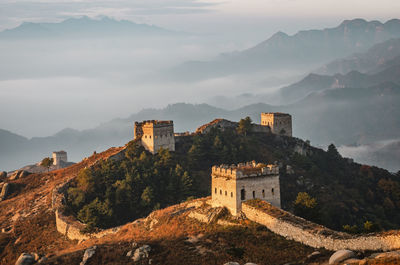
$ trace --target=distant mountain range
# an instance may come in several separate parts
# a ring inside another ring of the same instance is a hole
[[[328,89],[351,87],[349,88],[364,88],[378,85],[387,82],[392,82],[400,86],[400,39],[397,39],[382,43],[386,45],[379,44],[380,47],[385,46],[389,43],[392,51],[393,51],[392,55],[393,59],[385,57],[387,49],[382,49],[380,53],[374,51],[374,60],[369,60],[367,59],[363,62],[353,63],[354,67],[347,67],[351,71],[345,74],[340,73],[332,75],[321,75],[312,73],[310,74],[300,81],[289,86],[281,88],[279,92],[281,98],[285,100],[285,102],[293,102],[300,99],[313,92]],[[358,58],[373,58],[367,53],[360,54]],[[354,69],[362,70],[361,69],[369,74],[362,73]],[[343,60],[345,65],[348,61]],[[396,51],[399,55],[399,56],[396,56]]]
[[[315,73],[327,75],[340,74],[346,74],[351,71],[357,71],[363,73],[374,73],[382,71],[387,68],[391,66],[400,64],[400,39],[398,38],[396,39],[392,39],[375,45],[366,51],[367,52],[353,54],[347,57],[335,60],[321,67],[314,71]]]
[[[171,105],[163,109],[146,109],[125,119],[119,119],[111,121],[91,130],[77,131],[68,129],[49,137],[27,139],[5,131],[1,131],[0,140],[0,168],[9,170],[24,166],[38,161],[55,150],[62,149],[68,151],[69,157],[73,162],[79,160],[84,156],[88,156],[94,151],[100,151],[112,146],[122,145],[133,138],[133,122],[149,119],[161,119],[174,120],[175,131],[192,131],[197,127],[216,118],[224,118],[236,121],[245,116],[251,116],[254,121],[260,123],[260,112],[278,111],[291,113],[293,117],[294,135],[304,139],[310,139],[313,144],[328,144],[332,142],[336,144],[360,144],[399,137],[400,131],[400,86],[393,83],[386,83],[366,88],[344,88],[328,89],[313,93],[292,105],[282,106],[275,106],[259,103],[230,111],[214,107],[206,104],[196,105],[182,103]]]
[[[239,73],[247,73],[265,70],[278,71],[302,70],[306,72],[317,66],[337,58],[349,55],[356,52],[361,52],[365,51],[374,45],[390,39],[400,37],[400,19],[393,19],[383,23],[376,21],[368,21],[361,19],[355,19],[353,20],[346,20],[337,27],[320,30],[313,30],[301,31],[292,36],[290,36],[282,32],[277,33],[267,40],[247,50],[226,54],[220,56],[214,60],[202,62],[198,61],[191,61],[177,67],[170,73],[180,77],[184,76],[188,80],[202,79]]]
[[[0,33],[0,40],[10,39],[33,38],[68,38],[72,37],[79,38],[105,37],[120,36],[128,37],[149,36],[155,35],[159,36],[166,35],[177,35],[183,33],[180,33],[164,29],[156,26],[144,24],[139,24],[125,20],[118,21],[108,17],[104,17],[100,19],[92,19],[86,16],[79,18],[70,18],[58,23],[41,23],[25,22],[15,28],[5,30]]]
[[[133,137],[133,122],[149,119],[161,119],[174,120],[176,132],[193,131],[199,126],[216,118],[224,118],[236,121],[248,115],[256,122],[260,122],[260,113],[272,111],[288,112],[293,115],[294,136],[310,140],[315,145],[326,145],[332,142],[338,145],[368,145],[372,143],[391,139],[395,141],[400,138],[400,39],[393,39],[377,45],[364,52],[345,59],[340,59],[324,67],[327,74],[336,69],[347,69],[333,75],[311,74],[299,82],[281,89],[280,94],[289,104],[274,106],[262,103],[253,104],[233,110],[227,110],[204,104],[196,105],[180,103],[171,105],[163,109],[145,109],[125,119],[116,119],[89,130],[79,131],[71,129],[66,129],[52,136],[28,139],[4,130],[0,130],[0,170],[10,170],[34,163],[49,155],[53,151],[62,149],[68,152],[70,160],[77,161],[95,151],[104,150],[111,146],[123,145]],[[316,50],[316,54],[328,48],[329,41],[323,41],[322,35],[333,42],[333,35],[337,37],[337,42],[349,51],[365,48],[382,39],[389,38],[398,33],[399,27],[395,27],[400,20],[392,20],[382,24],[378,22],[367,22],[363,20],[344,21],[338,28],[313,32],[303,31],[291,37],[280,33],[271,40],[253,50],[255,54],[265,48],[265,56],[271,58],[264,63],[273,65],[272,51],[279,52],[277,39],[285,37],[289,40],[281,43],[283,49],[289,49],[291,44],[303,41],[302,51],[312,53],[307,36],[315,41],[321,41],[322,50]],[[292,55],[293,62],[300,59],[296,56],[298,47],[293,46],[294,52],[290,55],[284,52],[273,56],[280,57],[288,64]],[[384,164],[392,170],[400,170],[399,161]],[[227,58],[239,58],[238,55],[227,55]],[[358,45],[356,40],[363,43]],[[390,157],[386,161],[392,161]]]

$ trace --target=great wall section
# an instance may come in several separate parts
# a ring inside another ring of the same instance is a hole
[[[72,181],[76,177],[73,177],[60,184],[53,189],[52,194],[52,204],[51,202],[52,209],[55,213],[56,228],[58,232],[64,235],[71,240],[80,240],[78,241],[86,240],[92,238],[99,238],[105,236],[109,234],[113,234],[119,231],[119,227],[115,227],[97,232],[98,233],[86,233],[82,232],[86,226],[86,225],[80,222],[76,219],[70,216],[66,216],[64,212],[66,205],[66,197],[65,195]],[[119,149],[104,159],[116,160],[120,160],[124,157],[125,153],[125,147],[121,149]],[[101,160],[96,160],[85,167],[89,168],[93,166]]]
[[[273,232],[284,237],[315,248],[324,248],[330,250],[348,249],[361,251],[368,250],[376,251],[377,250],[395,250],[400,248],[400,231],[398,230],[362,235],[352,235],[345,233],[332,230],[320,225],[313,223],[283,210],[275,207],[268,203],[263,201],[250,201],[242,204],[242,211],[246,216],[250,220],[263,225]],[[254,205],[259,204],[259,206]]]
[[[247,219],[262,225],[276,234],[314,248],[324,248],[328,250],[334,250],[347,249],[359,251],[374,251],[381,250],[386,251],[400,249],[400,230],[395,230],[383,232],[360,235],[352,235],[342,232],[335,231],[301,218],[261,200],[249,200],[242,203],[241,211]],[[74,218],[63,213],[66,206],[66,201],[65,194],[71,182],[75,177],[70,178],[53,189],[52,200],[52,208],[55,213],[56,225],[57,231],[71,240],[86,240],[92,238],[99,238],[109,234],[117,233],[121,227],[115,227],[95,233],[88,234],[83,232],[85,225]],[[198,211],[199,206],[193,206],[201,201],[213,208],[212,200],[208,197],[184,203],[186,211],[191,211],[188,216],[202,222],[210,222],[210,218]],[[118,149],[107,157],[103,157],[102,159],[120,160],[124,158],[125,147]],[[227,127],[233,126],[230,122],[227,126],[225,120],[216,120],[201,129],[206,130],[210,127],[221,125],[221,121]],[[233,223],[216,220],[216,223],[224,226],[237,225]],[[90,167],[96,164],[99,160],[86,165]],[[300,149],[304,149],[303,145]]]

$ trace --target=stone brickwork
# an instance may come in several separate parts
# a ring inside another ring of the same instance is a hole
[[[279,167],[275,165],[258,164],[254,161],[245,164],[243,163],[236,165],[229,165],[212,166],[212,188],[211,192],[212,196],[212,205],[215,207],[223,206],[228,208],[232,215],[236,215],[240,214],[242,202],[246,200],[256,198],[267,201],[280,208],[280,194],[279,171]]]
[[[134,134],[135,139],[140,139],[141,143],[145,149],[149,151],[155,155],[161,147],[170,151],[175,151],[175,139],[174,132],[173,121],[167,121],[149,120],[151,121],[135,122],[135,136]]]
[[[68,161],[67,157],[67,153],[64,151],[56,151],[52,153],[53,163],[53,165],[57,166],[61,164],[62,163],[67,163]]]
[[[66,206],[66,193],[70,185],[74,178],[74,177],[67,181],[57,186],[53,189],[52,196],[52,208],[55,213],[55,218],[57,231],[64,235],[71,240],[85,240],[91,238],[98,238],[102,237],[106,235],[115,233],[119,231],[120,227],[116,227],[108,229],[102,230],[96,233],[86,233],[80,232],[87,226],[73,217],[64,215],[64,210]],[[115,161],[119,161],[125,157],[125,148],[120,151],[108,157],[107,159]],[[90,167],[93,166],[99,162],[98,159],[88,166]]]
[[[70,216],[66,216],[62,213],[65,207],[66,200],[65,199],[65,193],[70,185],[70,181],[69,181],[58,186],[53,190],[52,199],[52,207],[55,212],[55,216],[56,224],[57,231],[64,235],[71,240],[86,240],[92,238],[99,238],[109,234],[115,233],[119,231],[119,227],[109,228],[111,229],[102,230],[97,233],[86,233],[80,232],[87,226],[74,218]]]
[[[351,235],[346,233],[334,231],[323,226],[316,224],[294,215],[281,209],[277,208],[266,202],[260,201],[249,201],[242,204],[242,211],[248,219],[263,225],[273,232],[286,238],[291,239],[306,245],[316,248],[324,248],[330,250],[350,249],[359,251],[368,250],[392,250],[400,248],[400,230],[377,233],[373,233],[365,235]]]
[[[292,136],[292,118],[290,114],[282,113],[261,113],[261,125],[270,127],[272,133],[280,135]]]

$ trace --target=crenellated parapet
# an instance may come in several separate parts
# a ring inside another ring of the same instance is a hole
[[[254,161],[251,162],[228,165],[224,164],[217,166],[212,166],[212,177],[222,177],[234,179],[250,178],[255,177],[265,176],[272,175],[279,175],[279,166],[275,165],[268,165],[260,163],[257,163]]]

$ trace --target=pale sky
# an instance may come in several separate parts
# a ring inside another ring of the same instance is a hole
[[[128,43],[115,41],[102,43],[53,42],[45,45],[37,42],[11,44],[0,41],[0,68],[11,75],[0,80],[0,127],[27,136],[38,136],[49,135],[67,127],[81,129],[94,127],[101,122],[120,117],[125,117],[145,107],[164,107],[167,103],[183,102],[202,103],[213,96],[227,94],[238,95],[244,92],[258,93],[267,89],[261,82],[265,77],[230,77],[205,80],[189,84],[143,84],[135,78],[139,69],[153,72],[156,66],[170,67],[185,61],[214,59],[218,54],[251,47],[269,38],[274,32],[282,31],[292,35],[300,30],[317,29],[336,27],[345,19],[363,18],[367,20],[379,20],[383,22],[393,18],[399,18],[400,0],[394,0],[200,0],[21,0],[0,0],[0,30],[16,27],[23,22],[57,22],[73,17],[80,17],[84,15],[91,17],[107,16],[119,20],[125,19],[138,23],[152,24],[169,29],[198,34],[198,36],[177,44],[172,42],[140,46],[137,42]],[[102,113],[102,104],[106,104],[112,98],[115,106]],[[61,68],[73,76],[56,75]],[[47,110],[57,108],[63,116],[61,120],[58,114]],[[163,93],[156,102],[153,97],[154,92]],[[89,71],[76,74],[74,70],[81,68]],[[281,73],[292,77],[301,78],[295,73]],[[104,73],[94,77],[92,69]],[[135,97],[139,89],[145,99]],[[48,119],[46,126],[43,126],[43,115]],[[34,74],[45,71],[46,75]],[[86,113],[78,118],[77,113]],[[98,98],[93,97],[94,90]]]
[[[43,22],[61,21],[65,18],[86,15],[93,17],[105,15],[118,19],[127,19],[132,21],[158,25],[172,29],[205,34],[218,34],[224,32],[232,34],[236,31],[254,31],[256,35],[264,29],[264,34],[269,34],[277,30],[285,31],[290,34],[294,34],[297,30],[309,27],[314,28],[331,27],[336,25],[345,19],[362,18],[369,20],[379,20],[384,21],[398,16],[400,8],[400,0],[382,0],[378,1],[362,0],[210,0],[206,1],[186,0],[0,0],[0,30],[14,27],[24,21]]]

